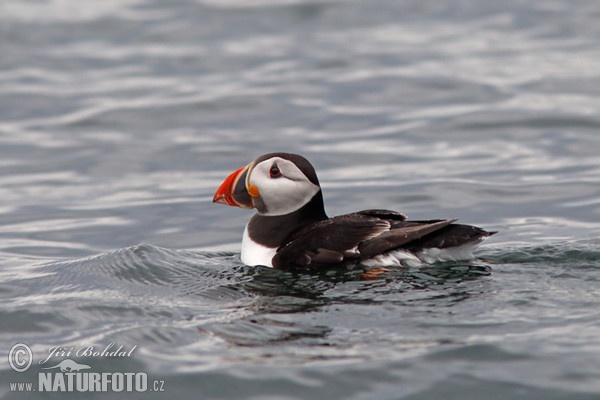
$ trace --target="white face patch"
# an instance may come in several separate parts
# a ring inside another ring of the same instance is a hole
[[[253,185],[257,188],[260,194],[260,199],[264,205],[264,210],[258,210],[260,215],[271,216],[285,215],[296,211],[309,202],[320,190],[319,186],[313,184],[293,162],[279,157],[274,157],[256,164],[253,168],[248,179],[248,184]],[[275,166],[278,170],[281,176],[272,176],[272,169]]]

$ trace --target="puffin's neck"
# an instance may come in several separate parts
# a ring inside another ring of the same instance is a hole
[[[320,191],[305,205],[296,211],[289,214],[278,216],[267,216],[256,214],[250,220],[247,227],[249,236],[256,242],[271,248],[277,248],[282,245],[291,234],[301,228],[309,224],[328,219],[324,209],[322,192]]]

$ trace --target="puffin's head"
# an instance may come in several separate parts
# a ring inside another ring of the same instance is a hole
[[[305,205],[321,190],[319,184],[315,170],[305,158],[299,155],[287,153],[270,153],[261,156],[249,164],[239,169],[227,177],[214,195],[213,202],[244,208],[256,208],[259,214],[269,216],[285,215],[293,212]]]

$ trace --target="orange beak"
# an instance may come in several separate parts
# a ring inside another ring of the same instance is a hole
[[[237,170],[231,174],[225,179],[216,192],[213,198],[213,202],[237,207],[250,209],[253,208],[252,196],[247,188],[247,178],[253,166],[253,162]],[[252,190],[256,188],[251,185]]]

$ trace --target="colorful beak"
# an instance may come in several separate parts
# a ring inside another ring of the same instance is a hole
[[[252,198],[247,189],[247,178],[252,168],[254,163],[251,163],[246,166],[239,169],[227,177],[220,186],[213,197],[213,202],[237,207],[250,209],[253,208]]]

